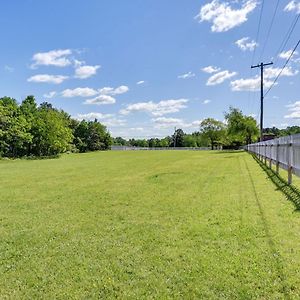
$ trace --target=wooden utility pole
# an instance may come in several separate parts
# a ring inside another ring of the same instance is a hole
[[[273,62],[269,62],[271,63],[261,63],[255,66],[251,66],[252,70],[254,68],[260,68],[261,72],[261,98],[260,96],[261,101],[261,105],[260,120],[260,141],[263,141],[263,111],[264,105],[263,107],[264,93],[263,89],[264,87],[264,80],[263,75],[264,67],[269,65],[273,65]]]

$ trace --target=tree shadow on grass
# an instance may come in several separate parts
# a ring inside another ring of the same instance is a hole
[[[288,182],[274,171],[267,166],[254,155],[252,155],[253,157],[264,171],[277,188],[277,190],[281,191],[289,201],[291,201],[294,205],[296,209],[294,210],[300,212],[300,190],[294,186],[293,185],[289,185]]]
[[[214,154],[224,154],[228,153],[229,155],[229,153],[236,154],[241,153],[246,151],[244,150],[216,150],[218,151],[214,152]]]

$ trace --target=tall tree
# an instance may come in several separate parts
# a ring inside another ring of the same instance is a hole
[[[24,151],[25,144],[31,142],[32,138],[31,134],[27,132],[28,126],[26,119],[23,115],[15,99],[4,97],[0,99],[0,142],[0,154],[7,156],[16,157],[21,156]]]
[[[212,118],[207,118],[202,121],[200,125],[200,131],[210,142],[211,147],[212,151],[214,147],[217,144],[221,144],[225,133],[225,127],[223,123],[219,121]]]
[[[230,107],[229,112],[225,113],[225,119],[227,120],[227,124],[228,134],[231,139],[237,143],[244,144],[250,144],[253,140],[258,138],[259,130],[256,121],[253,117],[249,116],[243,115],[242,111],[236,108]]]
[[[184,147],[184,137],[185,135],[182,129],[176,129],[176,130],[172,137],[173,143],[174,146],[177,147]]]

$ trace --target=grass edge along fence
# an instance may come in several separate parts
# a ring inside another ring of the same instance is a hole
[[[247,151],[254,154],[262,161],[266,164],[269,162],[269,167],[271,168],[273,164],[276,166],[276,172],[278,175],[280,168],[287,170],[288,174],[288,184],[292,184],[292,176],[293,174],[300,177],[300,134],[286,136],[270,140],[247,145],[246,148]]]

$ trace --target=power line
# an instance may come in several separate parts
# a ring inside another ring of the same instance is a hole
[[[264,97],[267,95],[274,86],[277,81],[285,68],[294,54],[300,43],[300,41],[299,39],[296,45],[291,53],[289,57],[280,71],[270,87],[264,95]]]
[[[284,50],[294,30],[296,26],[298,21],[299,21],[300,14],[297,14],[292,22],[290,27],[288,31],[287,32],[286,36],[283,40],[274,57],[277,60],[278,55]]]
[[[253,65],[254,60],[256,52],[257,45],[260,31],[262,18],[264,6],[264,0],[262,2],[260,14],[259,19],[258,27],[256,37],[254,49],[252,57],[252,60],[251,65]]]
[[[279,5],[279,0],[277,0],[276,6],[274,11],[270,25],[268,30],[266,39],[260,56],[260,61],[262,57],[263,59],[263,55],[267,44],[269,39],[272,28],[274,23],[275,17],[277,13]]]

